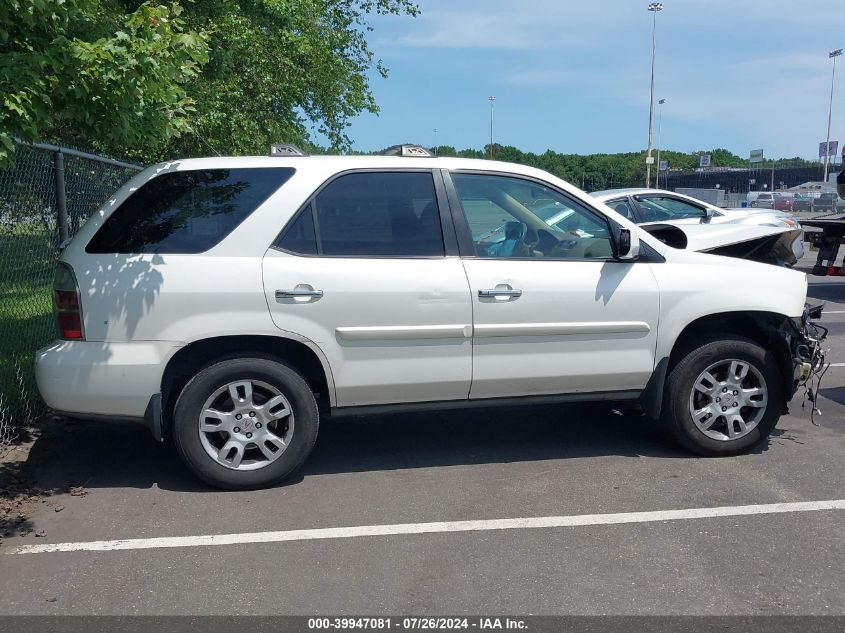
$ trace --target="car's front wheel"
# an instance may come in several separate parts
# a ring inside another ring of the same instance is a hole
[[[176,403],[173,418],[173,434],[175,446],[182,459],[193,473],[208,484],[225,489],[249,489],[269,486],[279,482],[304,463],[316,440],[319,422],[317,405],[309,385],[298,372],[284,364],[263,358],[234,358],[215,363],[199,371],[183,389]]]
[[[679,443],[690,451],[704,455],[733,455],[746,450],[768,437],[775,427],[782,412],[782,392],[780,372],[775,358],[763,348],[750,340],[739,338],[726,338],[707,342],[688,352],[671,370],[667,378],[662,420],[664,424]]]

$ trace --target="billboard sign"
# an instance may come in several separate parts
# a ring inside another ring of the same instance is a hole
[[[764,160],[764,149],[759,149],[757,150],[752,150],[750,153],[750,157],[749,162],[753,164],[756,163],[762,163]]]
[[[838,152],[839,141],[831,141],[829,145],[825,142],[819,143],[819,158],[823,158],[826,156],[831,157],[835,157]]]
[[[711,166],[711,155],[701,155],[700,158],[700,168],[706,168]]]

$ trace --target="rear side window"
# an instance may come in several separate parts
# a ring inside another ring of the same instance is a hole
[[[256,168],[211,169],[170,172],[151,179],[128,197],[106,220],[87,246],[86,251],[93,254],[112,253],[130,254],[138,253],[187,254],[204,252],[218,244],[273,193],[292,176],[295,170],[291,168]]]
[[[288,252],[305,255],[318,255],[316,236],[313,221],[312,208],[310,205],[307,209],[299,215],[297,219],[287,228],[280,240],[278,240],[276,246]]]
[[[318,193],[315,199],[283,233],[275,246],[292,253],[311,255],[315,246],[319,255],[345,257],[429,257],[445,255],[441,223],[432,174],[428,172],[362,172],[343,175],[334,180]]]

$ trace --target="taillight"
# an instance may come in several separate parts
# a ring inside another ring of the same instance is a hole
[[[53,297],[59,337],[68,340],[84,340],[84,333],[81,310],[79,289],[72,269],[66,263],[58,262],[54,282]]]

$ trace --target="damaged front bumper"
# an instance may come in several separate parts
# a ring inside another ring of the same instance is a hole
[[[790,319],[791,326],[790,331],[784,333],[791,355],[793,368],[791,389],[789,393],[790,399],[801,386],[806,386],[808,390],[808,397],[813,403],[814,410],[818,389],[813,389],[813,379],[820,380],[826,368],[824,351],[822,344],[829,331],[817,322],[821,317],[823,306],[806,306],[801,317]]]

